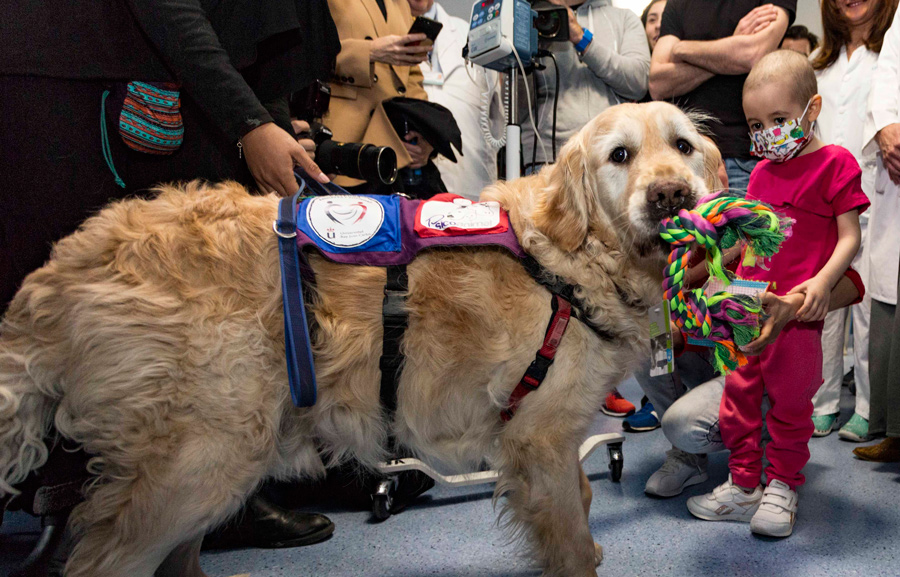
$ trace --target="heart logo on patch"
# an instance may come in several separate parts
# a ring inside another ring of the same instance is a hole
[[[334,222],[341,225],[351,225],[360,221],[364,218],[367,211],[367,208],[361,201],[351,205],[330,203],[326,210],[327,217]]]
[[[307,205],[306,218],[314,234],[329,245],[342,248],[349,248],[361,246],[373,238],[382,226],[385,216],[384,208],[376,199],[353,195],[337,195],[332,197],[318,197],[310,200]]]

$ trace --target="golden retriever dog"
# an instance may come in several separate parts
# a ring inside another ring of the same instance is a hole
[[[508,212],[523,248],[551,274],[576,286],[591,321],[617,337],[607,341],[573,318],[543,385],[524,399],[512,421],[503,424],[499,414],[542,343],[551,310],[551,296],[512,255],[490,248],[430,251],[409,264],[409,326],[403,345],[406,357],[393,422],[384,422],[379,399],[384,269],[333,264],[314,254],[310,256],[319,285],[308,307],[316,326],[312,336],[319,391],[316,406],[300,410],[292,405],[286,375],[278,246],[272,230],[279,198],[251,195],[235,183],[163,186],[154,200],[129,200],[110,205],[56,245],[50,261],[25,280],[0,327],[0,495],[7,494],[47,457],[47,440],[57,434],[79,443],[92,455],[95,477],[69,526],[78,540],[65,568],[69,577],[150,577],[161,566],[173,576],[197,570],[195,553],[205,532],[234,514],[263,479],[322,475],[326,467],[351,460],[370,468],[386,457],[385,440],[390,432],[415,455],[469,469],[486,459],[501,472],[495,495],[504,497],[500,519],[527,547],[547,576],[592,576],[603,554],[588,530],[590,490],[576,453],[603,399],[635,363],[648,356],[647,308],[660,300],[665,249],[657,233],[659,220],[693,204],[709,190],[720,157],[688,116],[666,103],[615,106],[594,119],[562,149],[558,162],[534,176],[487,188],[481,199],[499,201]]]

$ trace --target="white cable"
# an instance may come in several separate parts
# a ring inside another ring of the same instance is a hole
[[[465,67],[467,76],[472,83],[477,85],[477,81],[473,78],[470,72],[469,68],[470,64],[473,68],[476,65],[467,59],[466,60],[463,67]]]
[[[507,144],[505,132],[500,139],[494,137],[491,129],[490,112],[492,101],[493,92],[491,84],[488,79],[487,69],[482,68],[482,74],[484,78],[484,90],[480,92],[481,107],[479,117],[479,125],[482,131],[484,140],[489,147],[495,150],[498,150]],[[473,68],[477,65],[468,60],[464,65],[467,76],[471,82],[477,86],[478,82],[471,74],[469,68],[470,64]],[[506,105],[505,100],[502,104],[505,117],[508,113]],[[496,83],[499,90],[499,74]]]
[[[542,139],[538,131],[537,126],[534,120],[532,104],[529,88],[525,72],[524,66],[513,44],[510,44],[512,48],[512,52],[515,57],[522,75],[524,86],[525,86],[529,117],[535,137],[540,146],[541,152],[545,162],[549,158],[546,152],[546,148]],[[509,39],[505,39],[508,43]]]
[[[483,134],[484,139],[488,146],[494,150],[498,150],[506,145],[506,137],[505,133],[498,139],[494,137],[491,129],[490,110],[492,102],[493,92],[486,70],[484,70],[483,74],[485,81],[485,89],[481,93],[481,106],[479,124]],[[504,110],[504,115],[508,117],[508,112],[505,100],[502,105]],[[496,82],[499,86],[499,74]],[[469,77],[474,82],[475,82],[470,75]]]

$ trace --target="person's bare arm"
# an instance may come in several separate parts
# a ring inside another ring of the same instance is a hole
[[[653,52],[651,62],[649,84],[649,91],[651,96],[655,101],[680,96],[693,90],[716,74],[685,62],[673,62],[672,57],[672,48],[681,41],[676,36],[668,35],[659,39]]]
[[[671,60],[676,63],[688,63],[716,74],[735,75],[748,73],[755,63],[765,55],[777,48],[788,27],[788,13],[783,9],[775,6],[776,18],[759,31],[749,34],[742,34],[711,41],[680,41],[671,48]]]
[[[792,294],[781,297],[770,293],[765,293],[762,297],[762,302],[764,309],[768,316],[761,327],[759,336],[741,349],[744,353],[751,355],[757,355],[777,338],[784,326],[796,318],[798,313],[804,302],[804,294]],[[829,312],[843,308],[852,304],[860,297],[860,291],[850,277],[845,274],[839,280],[830,293],[828,306]]]

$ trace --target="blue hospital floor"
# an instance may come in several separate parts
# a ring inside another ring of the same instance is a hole
[[[594,493],[590,522],[594,538],[604,546],[605,558],[597,574],[627,576],[725,576],[808,577],[860,575],[867,577],[900,576],[900,466],[857,461],[850,451],[857,445],[839,440],[836,434],[810,441],[812,457],[805,470],[808,482],[800,491],[800,508],[793,536],[783,540],[754,537],[746,524],[705,522],[692,518],[685,507],[686,497],[710,490],[727,477],[727,453],[711,455],[709,468],[710,480],[672,499],[651,499],[642,492],[646,480],[663,461],[668,445],[661,431],[626,435],[623,479],[617,484],[610,481],[605,450],[597,450],[584,465]],[[302,577],[535,576],[540,574],[498,530],[489,486],[449,489],[438,486],[406,511],[381,523],[373,523],[368,512],[323,509],[338,526],[332,538],[321,544],[297,549],[208,552],[202,555],[202,566],[211,577],[249,573],[253,577]],[[40,523],[24,514],[10,514],[0,529],[0,574],[6,575],[15,562],[24,558],[38,536]],[[621,420],[598,414],[594,432],[621,432]],[[626,398],[638,402],[641,394],[636,382],[630,379],[619,388]],[[853,399],[844,388],[840,424],[851,416]]]

